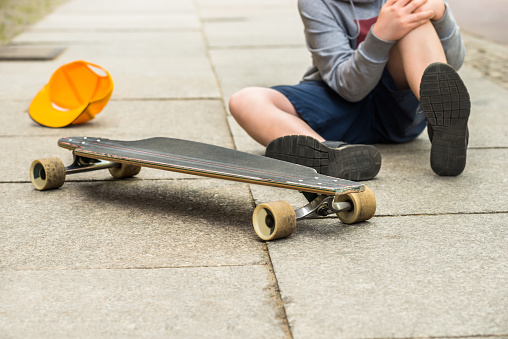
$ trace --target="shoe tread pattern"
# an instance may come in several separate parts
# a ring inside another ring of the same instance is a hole
[[[469,94],[464,84],[454,69],[449,65],[437,63],[429,66],[423,74],[420,91],[421,97],[421,106],[424,113],[432,130],[431,166],[435,173],[445,176],[452,176],[459,175],[465,167],[467,148],[467,124],[471,106]]]
[[[373,178],[379,171],[381,163],[381,156],[375,147],[367,145],[348,145],[335,149],[327,146],[311,137],[305,136],[286,136],[275,140],[267,146],[266,156],[273,158],[298,164],[313,168],[319,173],[330,176],[351,180],[368,180]]]

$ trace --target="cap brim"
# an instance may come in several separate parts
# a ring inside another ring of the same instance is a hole
[[[45,85],[32,101],[28,110],[30,117],[36,122],[44,126],[58,128],[67,126],[71,124],[85,111],[89,104],[87,103],[69,110],[62,109],[61,110],[54,107],[49,95],[49,86]]]

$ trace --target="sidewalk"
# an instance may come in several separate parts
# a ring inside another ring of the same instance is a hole
[[[27,173],[32,160],[56,155],[69,164],[73,155],[55,144],[63,136],[96,136],[128,140],[159,136],[189,139],[262,154],[264,149],[249,138],[229,115],[226,104],[232,93],[245,86],[267,86],[297,83],[310,62],[294,0],[70,0],[12,41],[20,45],[67,47],[54,61],[22,62],[0,61],[0,139],[3,147],[0,156],[0,292],[0,338],[200,338],[204,337],[265,338],[508,338],[508,90],[467,62],[460,72],[472,96],[468,164],[462,176],[451,178],[435,176],[429,166],[430,144],[425,132],[416,141],[402,145],[380,145],[384,163],[378,178],[368,183],[379,203],[376,218],[358,225],[346,226],[333,218],[300,222],[294,234],[287,239],[266,243],[259,241],[251,225],[251,214],[256,204],[283,199],[298,207],[306,201],[298,192],[145,169],[133,180],[113,181],[107,171],[74,175],[61,189],[45,192],[34,191]],[[89,124],[64,129],[47,129],[34,124],[25,112],[31,100],[60,65],[79,59],[97,63],[111,72],[116,86],[108,106]],[[464,36],[471,46],[484,46],[481,40]]]

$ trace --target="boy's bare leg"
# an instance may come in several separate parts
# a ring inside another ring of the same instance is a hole
[[[391,50],[387,67],[396,85],[399,90],[410,88],[419,100],[420,98],[420,84],[424,71],[431,63],[438,62],[446,63],[446,57],[441,43],[433,26],[430,21],[416,28],[403,37]]]
[[[281,93],[275,90],[268,88],[262,88],[252,87],[243,89],[232,96],[229,102],[229,109],[235,119],[246,132],[255,140],[266,147],[270,141],[285,135],[303,135],[310,136],[320,141],[325,140],[311,128],[299,115],[290,101]]]

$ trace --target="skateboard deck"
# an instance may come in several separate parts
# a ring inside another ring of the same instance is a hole
[[[337,213],[343,222],[352,223],[369,219],[375,212],[375,200],[372,192],[363,185],[352,181],[327,176],[319,174],[312,168],[223,147],[186,140],[160,137],[133,141],[122,141],[91,137],[71,137],[59,139],[58,145],[72,151],[74,155],[74,163],[66,167],[56,158],[34,160],[31,169],[32,182],[37,189],[44,190],[61,187],[65,180],[65,176],[69,174],[108,168],[115,178],[124,178],[136,175],[142,167],[147,167],[196,175],[249,183],[291,189],[309,193],[315,198],[310,204],[296,211],[286,202],[276,202],[275,205],[263,204],[257,207],[253,216],[254,229],[263,240],[270,240],[287,236],[293,232],[296,224],[296,218],[300,219],[333,213]]]

